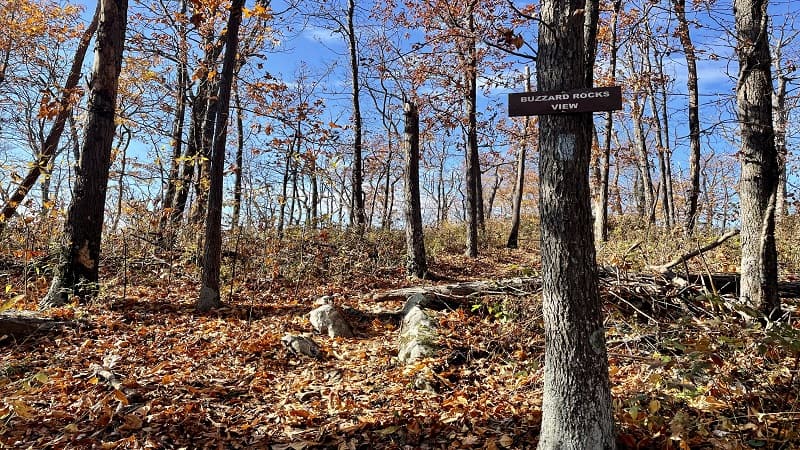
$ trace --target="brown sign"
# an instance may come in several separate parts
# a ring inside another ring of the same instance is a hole
[[[540,92],[510,93],[508,100],[508,112],[510,117],[552,114],[579,113],[588,112],[617,110],[622,109],[622,99],[620,86],[611,86],[559,92]]]

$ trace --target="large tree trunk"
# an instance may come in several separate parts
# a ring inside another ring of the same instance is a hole
[[[354,26],[355,0],[348,0],[347,21],[347,34],[349,49],[352,83],[353,126],[354,140],[353,151],[351,222],[358,228],[359,233],[363,233],[366,223],[363,186],[362,137],[362,122],[360,102],[360,92],[359,65],[357,47],[357,41]]]
[[[734,0],[735,25],[737,38],[737,52],[740,66],[737,87],[737,115],[741,130],[742,142],[740,153],[741,166],[740,195],[742,231],[741,278],[741,298],[768,317],[779,316],[781,306],[777,291],[777,256],[774,237],[776,192],[778,181],[778,163],[772,119],[771,95],[772,91],[771,61],[768,40],[768,27],[767,0]]]
[[[595,262],[588,174],[592,137],[592,114],[542,115],[539,134],[540,170],[543,307],[545,335],[545,374],[543,398],[543,413],[539,449],[613,449],[615,445],[606,349]],[[537,67],[538,87],[544,91],[558,91],[591,87],[591,81],[587,79],[585,46],[595,46],[591,39],[584,43],[584,22],[580,19],[583,11],[595,11],[591,20],[597,20],[596,6],[587,9],[583,0],[542,0]]]
[[[127,19],[127,0],[100,0],[100,13],[94,62],[91,77],[85,138],[76,172],[76,178],[64,232],[66,242],[48,294],[42,301],[42,306],[64,305],[68,300],[71,292],[84,299],[95,297],[98,291],[100,250],[111,152],[115,131],[115,116],[118,81],[122,63]]]
[[[406,241],[407,257],[406,266],[408,274],[421,278],[425,277],[427,273],[427,266],[422,223],[419,176],[419,114],[415,104],[407,100],[404,105],[404,111],[405,125],[403,146],[405,151],[405,201]]]
[[[690,236],[695,228],[698,211],[698,201],[700,190],[700,135],[698,89],[698,82],[695,50],[690,36],[688,23],[685,13],[685,0],[672,0],[678,21],[677,32],[684,50],[687,68],[688,111],[690,146],[690,185],[687,197],[687,213],[684,226],[685,233]]]
[[[195,308],[201,313],[221,306],[220,291],[220,271],[222,240],[221,228],[225,155],[227,131],[231,92],[239,40],[238,36],[245,0],[233,0],[230,9],[226,36],[225,51],[217,99],[218,110],[215,119],[209,178],[208,202],[206,210],[205,231],[202,266],[201,289]]]
[[[59,110],[36,160],[31,167],[28,173],[11,195],[3,207],[0,216],[0,234],[14,214],[43,171],[51,166],[67,121],[72,112],[72,105],[75,99],[76,88],[80,80],[82,66],[92,38],[97,29],[100,10],[100,2],[91,22],[83,34],[76,50],[59,102]]]

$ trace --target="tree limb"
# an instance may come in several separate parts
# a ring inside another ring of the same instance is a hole
[[[734,229],[724,234],[712,242],[702,247],[687,253],[676,258],[670,262],[662,265],[649,265],[645,267],[646,270],[653,271],[665,275],[670,275],[672,268],[689,260],[722,244],[732,237],[738,235],[741,231],[738,229]]]

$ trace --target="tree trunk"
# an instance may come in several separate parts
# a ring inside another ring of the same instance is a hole
[[[478,150],[477,119],[477,58],[474,37],[468,37],[471,41],[468,47],[467,63],[465,76],[467,89],[465,95],[466,108],[468,113],[466,156],[466,175],[465,182],[466,186],[467,224],[466,255],[472,259],[478,256],[478,231],[482,219],[478,216],[482,214],[478,198],[482,193],[478,192],[479,180],[481,175]],[[474,18],[470,13],[469,20],[469,26],[470,30],[474,29]]]
[[[687,199],[687,213],[684,226],[685,235],[691,235],[694,231],[698,207],[698,201],[700,190],[700,132],[699,115],[698,82],[695,50],[690,36],[688,23],[685,13],[685,0],[672,0],[678,21],[677,33],[680,39],[684,51],[687,67],[688,114],[690,145],[690,184]]]
[[[288,192],[288,184],[290,177],[291,170],[290,168],[292,164],[295,144],[300,140],[299,131],[297,131],[293,139],[289,144],[285,161],[285,165],[283,175],[281,186],[281,194],[279,198],[279,211],[277,227],[277,233],[279,238],[282,238],[286,221],[286,207]]]
[[[233,93],[236,110],[237,140],[235,177],[234,181],[233,204],[232,219],[231,223],[232,227],[239,227],[242,199],[242,179],[243,169],[244,135],[243,112],[239,95],[237,82],[236,88]]]
[[[175,206],[177,186],[179,182],[180,158],[183,152],[183,137],[187,102],[186,95],[189,80],[186,44],[186,27],[183,22],[179,22],[177,32],[178,32],[179,46],[177,54],[178,59],[176,79],[175,97],[176,95],[175,115],[173,119],[171,142],[173,150],[168,177],[162,204],[162,214],[159,221],[159,232],[162,236],[167,231],[167,227]],[[187,8],[187,0],[180,0],[180,14],[186,14]]]
[[[780,48],[779,46],[775,58],[776,64],[777,86],[773,95],[773,117],[775,136],[775,143],[779,166],[778,170],[779,174],[778,186],[776,196],[776,217],[782,217],[786,215],[788,210],[787,199],[787,172],[786,168],[788,155],[787,142],[787,126],[789,115],[789,111],[786,104],[787,77],[782,74]]]
[[[741,299],[770,318],[780,315],[781,304],[777,292],[777,256],[774,237],[776,192],[778,181],[778,159],[772,122],[772,109],[771,102],[772,82],[768,27],[767,0],[734,0],[734,9],[739,69],[737,88],[737,115],[740,126],[742,141],[740,152],[741,168],[740,188],[742,236],[741,273]]]
[[[118,80],[122,64],[127,18],[127,0],[100,0],[100,11],[94,62],[91,75],[86,132],[79,163],[76,169],[76,178],[65,226],[66,245],[62,248],[61,257],[48,293],[42,301],[43,307],[67,304],[71,292],[85,300],[94,297],[98,292],[100,250],[111,152],[115,131],[115,115]]]
[[[662,123],[662,116],[659,111],[658,104],[656,97],[657,90],[653,81],[653,75],[657,75],[658,79],[662,79],[666,76],[663,71],[653,72],[653,66],[650,55],[650,46],[648,45],[646,55],[647,72],[651,74],[647,79],[646,84],[648,95],[649,104],[652,111],[652,121],[655,127],[655,141],[659,166],[660,180],[660,189],[665,225],[670,228],[674,226],[670,212],[669,190],[667,187],[669,180],[666,176],[671,172],[667,167],[668,161],[666,156],[667,152],[664,139],[664,129]],[[657,53],[654,57],[657,61],[660,56],[657,49],[653,50]],[[648,25],[648,33],[652,34],[649,29],[649,22]],[[657,67],[660,69],[664,66],[658,65]],[[659,201],[655,197],[654,202]],[[655,204],[653,208],[655,211]]]
[[[124,125],[122,125],[122,131],[120,135],[119,149],[121,149],[120,158],[120,165],[117,195],[117,204],[113,220],[110,229],[112,233],[116,231],[121,217],[124,199],[124,178],[127,167],[127,151],[131,141],[131,131]]]
[[[675,208],[671,160],[672,152],[670,141],[669,115],[667,107],[668,99],[667,87],[668,77],[661,77],[660,84],[661,125],[663,130],[664,144],[663,152],[665,173],[663,178],[665,182],[664,190],[667,203],[667,209],[669,217],[668,223],[676,224],[676,215]],[[664,55],[662,52],[657,59],[659,73],[664,74],[664,70],[663,59]]]
[[[362,137],[362,120],[360,102],[360,92],[359,65],[357,47],[357,41],[354,26],[355,0],[348,0],[347,19],[347,35],[349,47],[350,65],[352,80],[353,130],[354,135],[352,177],[351,223],[356,226],[359,233],[363,233],[366,223],[363,186]]]
[[[521,210],[524,190],[526,150],[529,142],[529,132],[531,124],[531,119],[527,116],[524,120],[524,133],[518,149],[515,184],[513,193],[512,214],[512,224],[506,246],[508,248],[518,248],[518,239],[521,216]],[[527,92],[531,91],[531,80],[530,67],[527,65],[525,69],[526,83],[525,87]]]
[[[67,121],[72,113],[72,105],[75,101],[76,88],[80,80],[82,66],[92,38],[97,29],[100,12],[100,2],[90,23],[82,36],[75,53],[59,102],[59,111],[47,136],[43,143],[40,153],[25,177],[11,195],[3,207],[0,216],[0,234],[3,231],[8,221],[15,213],[18,207],[22,202],[41,174],[51,163],[56,152]]]
[[[180,178],[178,182],[173,204],[173,208],[170,219],[173,227],[176,227],[182,221],[184,212],[186,208],[192,183],[197,165],[197,159],[199,151],[202,146],[201,142],[203,118],[206,114],[207,99],[209,95],[209,82],[205,79],[200,81],[197,91],[192,103],[192,113],[189,128],[189,138],[183,159],[184,159]]]
[[[649,154],[644,133],[643,114],[643,110],[642,105],[638,102],[640,98],[638,94],[633,94],[631,100],[631,105],[632,109],[631,114],[633,123],[634,137],[637,154],[637,163],[643,196],[643,203],[641,211],[646,219],[647,223],[651,224],[655,222],[654,217],[652,213],[655,202],[654,192],[649,158]]]
[[[311,187],[311,196],[310,225],[312,229],[316,229],[319,224],[319,194],[318,179],[316,161],[316,156],[311,155],[309,165],[309,175]]]
[[[541,116],[539,136],[540,169],[543,311],[546,344],[542,420],[538,449],[614,449],[615,442],[603,322],[596,271],[588,175],[592,138],[592,115],[588,113]],[[597,21],[597,7],[586,8],[583,0],[542,0],[539,30],[537,70],[538,88],[544,91],[558,91],[591,87],[586,68],[586,47],[596,45],[591,38],[584,43],[584,21],[580,19],[583,11],[595,11],[591,20]]]
[[[405,166],[405,202],[406,240],[407,258],[406,265],[407,273],[422,279],[427,275],[427,266],[422,223],[419,176],[419,115],[416,105],[409,101],[405,101],[404,108],[405,127],[404,134]]]
[[[391,171],[393,155],[392,147],[391,132],[388,133],[388,145],[389,151],[387,157],[385,176],[385,180],[383,194],[381,228],[388,231],[391,227],[391,211],[389,208],[389,201],[391,185]]]
[[[497,192],[501,185],[503,181],[503,177],[499,175],[499,165],[495,167],[494,182],[491,189],[489,196],[488,202],[488,206],[485,210],[485,219],[487,220],[491,219],[493,207]],[[483,231],[485,234],[485,229]]]
[[[205,228],[202,274],[201,278],[202,284],[196,307],[200,313],[221,306],[220,291],[220,271],[222,240],[221,227],[225,155],[230,99],[239,39],[238,34],[242,17],[242,10],[246,0],[232,0],[226,35],[225,51],[217,99],[218,111],[215,118],[209,182],[208,201]]]
[[[219,92],[221,79],[209,82],[210,87],[209,93],[212,93],[207,98],[207,103],[203,120],[199,152],[200,158],[196,158],[197,168],[197,175],[194,187],[195,189],[195,199],[194,208],[190,220],[191,224],[200,224],[207,215],[207,207],[210,184],[213,145],[215,137],[215,127],[220,108],[219,101],[219,95],[213,95],[214,92]]]
[[[609,192],[610,156],[613,125],[613,112],[609,110],[606,114],[604,129],[604,141],[601,152],[601,157],[599,163],[599,186],[597,198],[597,202],[594,209],[594,235],[597,242],[606,242],[608,239],[608,214]],[[609,71],[612,83],[616,80],[617,55],[618,49],[618,18],[621,7],[621,0],[615,0],[613,4],[613,13],[611,19],[610,30],[611,34],[610,39],[610,56]]]

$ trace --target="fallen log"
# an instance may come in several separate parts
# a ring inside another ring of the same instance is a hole
[[[80,324],[80,322],[69,320],[58,319],[46,316],[34,311],[5,311],[0,314],[0,344],[16,341],[32,335],[44,333],[57,332],[63,328],[69,326],[75,326]]]
[[[373,301],[404,301],[418,294],[427,300],[421,307],[440,310],[448,308],[452,309],[463,305],[462,300],[491,295],[506,295],[523,296],[532,295],[541,291],[541,279],[537,277],[523,277],[499,280],[472,281],[442,285],[416,286],[375,293],[372,296]],[[708,291],[724,294],[738,294],[740,274],[736,273],[711,273],[707,274],[690,274],[685,278],[681,278],[684,287],[692,285],[704,287]],[[678,278],[674,273],[670,276],[655,275],[650,273],[622,273],[611,268],[601,268],[598,272],[599,279],[621,283],[669,284],[670,280],[674,281]],[[778,283],[778,293],[783,298],[800,298],[800,281],[785,281]]]
[[[397,289],[373,294],[372,299],[376,301],[392,301],[397,300],[404,301],[415,295],[425,296],[431,304],[422,305],[427,308],[437,309],[435,303],[441,301],[446,303],[444,307],[452,306],[448,302],[489,295],[531,295],[541,290],[541,279],[537,277],[519,277],[502,280],[472,281],[444,285],[418,286]],[[445,309],[440,306],[438,309]]]

